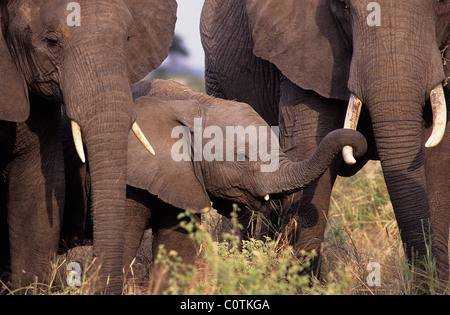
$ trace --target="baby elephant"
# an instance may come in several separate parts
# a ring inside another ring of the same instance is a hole
[[[156,155],[150,155],[142,146],[134,135],[130,133],[128,148],[126,232],[124,265],[129,266],[137,251],[145,230],[151,228],[154,235],[153,247],[154,253],[161,243],[168,250],[175,250],[188,263],[192,263],[196,254],[196,247],[187,237],[187,232],[179,226],[178,214],[186,208],[199,213],[202,209],[213,207],[223,214],[230,209],[225,207],[235,203],[260,211],[268,209],[270,198],[277,198],[301,190],[321,176],[344,146],[349,145],[354,148],[355,156],[362,156],[366,150],[366,140],[359,132],[350,130],[335,130],[322,140],[316,151],[309,159],[296,163],[290,161],[279,147],[277,128],[272,128],[247,104],[219,99],[195,92],[176,82],[160,80],[148,80],[137,83],[133,87],[138,123],[154,148]],[[85,212],[80,213],[79,209],[86,209],[89,197],[89,182],[88,169],[78,161],[71,141],[64,141],[68,187],[63,228],[63,239],[70,244],[81,241],[87,229]],[[70,127],[64,137],[70,138]]]

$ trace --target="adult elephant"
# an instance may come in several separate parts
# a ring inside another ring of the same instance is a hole
[[[144,132],[151,137],[157,156],[150,156],[134,137],[130,135],[128,151],[126,226],[124,268],[128,269],[141,242],[145,229],[151,227],[153,235],[153,259],[157,256],[159,245],[163,244],[166,250],[175,250],[186,264],[193,263],[198,252],[185,229],[180,227],[177,215],[188,209],[198,213],[212,206],[224,215],[229,215],[232,210],[232,203],[238,203],[246,207],[263,211],[270,208],[270,198],[279,198],[306,187],[323,173],[345,145],[351,145],[360,156],[366,152],[367,144],[361,133],[351,130],[336,130],[326,136],[314,154],[305,161],[293,164],[280,149],[278,139],[267,124],[248,104],[215,98],[193,91],[179,83],[163,80],[142,80],[132,87],[139,124]],[[79,162],[74,153],[75,149],[71,141],[70,129],[66,127],[63,131],[64,155],[66,162],[66,175],[74,187],[67,192],[66,205],[62,236],[63,243],[72,246],[83,241],[90,233],[87,211],[90,182],[88,169]],[[154,269],[153,273],[157,279],[162,274]]]
[[[429,243],[436,258],[440,278],[448,280],[449,274],[448,248],[450,213],[450,180],[443,170],[450,166],[450,137],[445,130],[447,116],[446,101],[442,84],[450,75],[448,46],[450,41],[450,1],[394,0],[382,0],[375,2],[356,0],[287,0],[282,2],[266,0],[227,1],[205,0],[201,22],[202,40],[206,56],[206,87],[209,94],[250,103],[270,124],[280,124],[283,148],[291,160],[302,160],[310,154],[325,135],[339,127],[355,128],[361,113],[358,129],[371,139],[368,152],[364,158],[355,161],[350,152],[346,154],[346,162],[354,165],[350,167],[337,160],[319,180],[299,196],[295,205],[300,224],[295,244],[297,249],[319,250],[323,239],[332,186],[338,174],[353,175],[370,159],[380,159],[384,175],[408,258],[412,260],[425,257]],[[446,54],[447,64],[443,65],[442,51]],[[347,101],[349,111],[345,122]]]
[[[176,1],[156,0],[139,1],[82,0],[75,2],[59,0],[4,0],[0,2],[2,35],[0,39],[0,123],[1,167],[4,183],[1,190],[2,202],[2,258],[10,255],[13,286],[17,287],[28,284],[37,278],[41,281],[48,270],[50,260],[58,247],[61,212],[64,202],[64,172],[59,128],[62,103],[72,122],[80,158],[88,160],[92,176],[95,254],[103,260],[101,272],[103,285],[110,281],[106,293],[121,293],[124,229],[127,147],[129,131],[136,119],[132,104],[131,83],[140,80],[150,71],[158,66],[167,55],[172,40],[176,15]],[[83,139],[87,150],[84,156]]]

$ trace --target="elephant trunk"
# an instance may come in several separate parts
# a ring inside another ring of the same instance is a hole
[[[328,134],[321,142],[313,155],[306,160],[299,162],[292,162],[285,158],[280,158],[279,170],[276,173],[276,179],[268,181],[274,183],[266,190],[270,193],[274,193],[289,194],[300,190],[304,188],[322,175],[340,152],[344,146],[351,145],[357,157],[365,154],[367,147],[367,143],[363,135],[352,130],[339,129]]]
[[[430,205],[428,197],[422,151],[425,147],[422,142],[423,110],[426,100],[425,95],[427,88],[419,82],[412,82],[410,78],[395,76],[372,81],[371,87],[364,90],[364,103],[369,111],[372,122],[377,151],[380,159],[385,180],[391,199],[402,240],[406,249],[406,254],[410,263],[426,260],[434,251],[433,235],[431,225]],[[446,111],[441,111],[442,107],[438,104],[440,108],[435,109],[435,118],[432,138],[427,141],[427,145],[433,146],[438,144],[443,134],[442,128],[446,124],[440,121],[439,116],[446,116]],[[411,86],[416,87],[416,91],[423,91],[423,93],[412,93]],[[380,71],[373,75],[382,78]],[[431,91],[441,90],[437,88]]]
[[[107,293],[121,293],[123,278],[124,232],[126,197],[126,182],[127,140],[130,128],[130,120],[128,116],[121,113],[103,113],[98,115],[87,124],[83,132],[85,138],[92,186],[92,204],[94,231],[94,252],[101,262],[101,274],[102,288],[107,288]]]
[[[405,246],[407,255],[411,262],[418,258],[425,259],[427,251],[432,242],[431,217],[425,178],[425,173],[422,154],[422,109],[421,104],[398,102],[394,104],[378,104],[369,109],[372,119],[376,145],[387,187],[390,195],[401,236]],[[401,113],[389,110],[394,107],[398,109],[402,108],[406,111]],[[415,108],[415,116],[413,113]]]
[[[100,278],[102,291],[109,294],[118,294],[122,293],[123,275],[124,226],[126,201],[126,180],[128,136],[135,117],[132,107],[132,95],[129,81],[126,75],[125,56],[116,50],[110,50],[108,56],[102,54],[86,56],[81,52],[74,58],[73,64],[77,67],[77,71],[66,71],[80,76],[64,78],[62,86],[67,115],[75,124],[74,130],[82,136],[86,149],[86,158],[91,176],[91,185],[92,207],[94,231],[94,252],[101,262]],[[83,146],[78,145],[79,151]],[[88,49],[79,50],[90,51]]]
[[[431,70],[435,68],[430,61],[421,60],[417,55],[413,63],[399,64],[406,52],[398,52],[388,55],[388,62],[375,59],[367,65],[367,69],[363,70],[365,77],[371,79],[369,85],[365,86],[360,95],[369,112],[372,121],[376,147],[402,239],[410,264],[420,260],[425,261],[428,255],[434,253],[434,244],[431,223],[430,205],[428,197],[422,151],[426,149],[422,141],[423,115],[427,99],[431,97],[433,105],[434,116],[432,137],[427,141],[427,146],[433,146],[438,144],[445,131],[445,123],[438,117],[446,117],[446,111],[442,109],[442,99],[435,97],[435,92],[441,90],[439,82],[441,76],[439,72],[433,74]],[[421,66],[425,69],[429,69],[433,79],[428,81],[422,80]],[[396,69],[391,69],[392,65],[396,65]]]

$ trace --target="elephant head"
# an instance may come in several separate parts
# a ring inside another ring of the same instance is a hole
[[[276,65],[288,79],[303,89],[313,90],[325,98],[350,101],[345,127],[355,129],[362,104],[366,107],[372,120],[376,146],[403,240],[406,244],[409,258],[414,254],[425,255],[427,246],[424,241],[423,230],[429,236],[430,205],[427,191],[423,159],[424,142],[426,147],[436,147],[444,136],[447,117],[445,93],[441,85],[450,75],[449,62],[443,67],[442,51],[449,57],[448,46],[450,42],[450,1],[398,0],[382,0],[375,2],[358,0],[287,0],[281,5],[277,1],[261,0],[246,0],[246,7],[254,44],[253,51],[255,55]],[[430,107],[433,111],[431,136],[423,133],[423,126],[431,125],[431,119],[426,120],[424,113],[431,112]],[[355,163],[350,151],[345,157],[347,163]]]
[[[291,162],[279,148],[278,139],[267,124],[248,104],[220,99],[198,93],[176,82],[160,80],[144,81],[134,84],[133,91],[136,98],[135,104],[139,123],[146,134],[152,137],[152,143],[159,154],[154,157],[148,156],[133,136],[129,137],[127,185],[145,190],[174,206],[184,209],[200,210],[211,206],[209,195],[248,206],[252,209],[265,211],[270,197],[277,197],[301,190],[321,175],[329,166],[344,145],[351,145],[360,155],[365,153],[367,144],[364,137],[357,132],[350,130],[337,130],[329,134],[310,158],[298,163]]]
[[[30,107],[29,94],[35,94],[57,104],[64,104],[67,116],[71,119],[79,141],[84,140],[92,181],[93,197],[95,252],[103,261],[102,269],[103,281],[109,278],[108,293],[121,293],[122,282],[123,241],[128,133],[136,118],[132,105],[131,84],[141,79],[160,64],[167,55],[172,41],[176,16],[176,1],[147,0],[143,1],[133,0],[116,1],[106,0],[82,0],[75,2],[59,0],[1,0],[0,70],[3,74],[0,80],[0,120],[20,122],[28,118]],[[83,143],[78,142],[79,154],[83,158]]]

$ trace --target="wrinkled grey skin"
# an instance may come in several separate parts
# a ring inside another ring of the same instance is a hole
[[[368,1],[354,0],[288,0],[281,3],[268,0],[206,0],[201,17],[202,40],[206,56],[206,86],[207,94],[248,103],[271,125],[279,124],[281,132],[281,143],[288,157],[295,161],[303,160],[313,152],[322,138],[331,131],[342,127],[350,92],[362,100],[364,106],[358,128],[369,140],[369,149],[365,157],[361,158],[354,167],[345,167],[341,160],[336,161],[324,175],[301,194],[297,194],[294,210],[300,224],[295,245],[296,249],[320,250],[323,239],[331,191],[337,175],[353,175],[370,159],[380,159],[397,220],[409,259],[426,257],[428,242],[431,238],[431,252],[435,255],[440,279],[449,279],[448,243],[450,220],[450,183],[444,170],[450,167],[450,137],[447,132],[442,142],[435,148],[425,148],[424,144],[430,135],[432,120],[429,98],[430,91],[450,75],[450,62],[444,68],[440,52],[450,41],[450,1],[423,1],[385,0],[377,1],[381,8],[381,26],[369,26],[366,20],[371,11],[367,9]],[[450,49],[446,50],[446,58],[450,57]]]
[[[77,18],[74,7],[67,6],[71,1],[55,0],[2,0],[0,4],[2,33],[0,39],[0,135],[0,169],[2,176],[0,213],[2,270],[11,259],[12,284],[14,288],[27,285],[35,280],[44,281],[54,254],[57,250],[64,197],[64,181],[63,160],[60,138],[60,122],[61,102],[65,105],[66,115],[81,126],[87,161],[92,175],[92,198],[94,218],[94,253],[103,260],[101,274],[104,285],[109,276],[109,287],[101,292],[121,294],[122,278],[127,148],[129,130],[136,118],[132,105],[131,84],[141,79],[164,60],[171,45],[176,17],[176,0],[138,0],[83,0],[77,1],[81,10]],[[71,24],[76,18],[80,19],[80,26]]]
[[[176,218],[182,209],[189,209],[199,212],[203,209],[211,207],[211,199],[214,207],[224,214],[232,210],[228,207],[234,202],[253,209],[263,210],[270,205],[264,198],[266,194],[276,198],[303,189],[324,172],[344,145],[352,145],[361,156],[366,149],[366,141],[360,133],[352,130],[338,130],[327,136],[314,154],[304,162],[296,163],[289,161],[284,153],[277,150],[269,153],[279,156],[279,167],[272,172],[261,172],[260,165],[269,163],[260,159],[251,160],[250,153],[246,151],[245,161],[237,161],[237,140],[234,144],[234,161],[196,161],[194,155],[186,161],[173,161],[173,146],[183,140],[177,132],[173,133],[174,128],[185,127],[187,132],[195,139],[194,119],[202,118],[202,133],[209,126],[216,126],[225,132],[227,126],[241,126],[245,128],[252,126],[269,128],[265,121],[247,104],[218,99],[195,92],[176,82],[160,80],[142,81],[133,86],[138,122],[144,132],[151,138],[157,156],[148,156],[139,144],[134,135],[130,135],[128,151],[127,204],[127,221],[124,264],[127,268],[134,257],[141,241],[145,229],[151,227],[155,238],[153,245],[155,253],[161,243],[168,250],[176,250],[186,263],[192,263],[196,255],[195,245],[188,237],[186,231],[179,227],[179,222]],[[69,140],[65,149],[67,181],[77,183],[73,190],[77,195],[67,192],[66,213],[62,240],[70,246],[82,242],[86,233],[85,212],[80,214],[79,209],[86,209],[80,203],[85,203],[89,194],[89,174],[74,157],[74,149]],[[204,138],[202,148],[205,148],[212,138]],[[194,139],[187,148],[194,150]],[[70,131],[63,137],[70,140]],[[244,146],[249,147],[248,136]],[[66,230],[75,226],[79,228]]]

